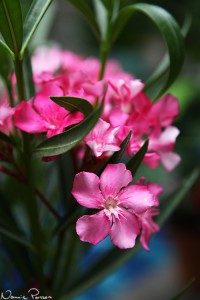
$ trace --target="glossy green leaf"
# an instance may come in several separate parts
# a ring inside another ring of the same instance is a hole
[[[96,21],[97,19],[99,29],[100,29],[101,35],[101,39],[103,42],[106,38],[108,23],[108,11],[104,5],[103,5],[101,1],[97,0],[93,0],[96,16]]]
[[[20,1],[18,0],[0,0],[0,31],[8,47],[9,47],[17,56],[19,52],[22,44],[23,34],[22,12],[21,11]]]
[[[68,96],[64,96],[60,97],[50,97],[55,103],[62,107],[63,107],[71,112],[75,111],[79,111],[83,113],[85,117],[89,116],[93,111],[93,106],[86,100],[81,98]]]
[[[4,48],[10,55],[14,60],[14,54],[12,50],[8,47],[4,41],[2,36],[0,32],[0,46]]]
[[[182,295],[183,297],[186,293],[191,287],[195,281],[197,279],[193,278],[192,278],[183,289],[179,292],[178,293],[175,297],[171,298],[171,300],[177,300],[182,299]]]
[[[138,3],[140,4],[135,4],[124,7],[120,12],[113,26],[112,33],[113,40],[115,40],[118,35],[126,23],[133,13],[139,12],[144,14],[156,25],[163,37],[168,49],[169,59],[170,63],[168,77],[166,81],[161,88],[157,93],[156,98],[159,98],[169,87],[174,81],[177,77],[180,72],[183,62],[184,56],[184,52],[183,39],[180,28],[172,16],[166,11],[162,8],[157,6],[143,3]]]
[[[109,10],[113,9],[112,8],[112,2],[114,1],[110,0],[101,0],[101,1],[105,7]]]
[[[124,140],[120,145],[120,150],[114,153],[110,158],[107,163],[109,163],[113,164],[119,162],[123,155],[130,140],[132,133],[132,131],[130,131],[126,138]]]
[[[63,153],[66,152],[74,147],[86,136],[95,125],[97,122],[101,114],[103,106],[103,102],[102,102],[101,106],[97,109],[93,111],[90,115],[77,125],[66,131],[58,135],[56,135],[48,139],[43,142],[35,149],[34,153],[36,157],[51,156],[58,155]]]
[[[5,81],[8,81],[8,76],[12,69],[12,66],[11,59],[7,50],[4,45],[0,43],[0,74]]]
[[[147,92],[150,88],[154,86],[156,82],[166,74],[169,70],[170,65],[169,56],[166,54],[157,68],[150,77],[145,84],[144,92]],[[186,37],[190,28],[191,24],[191,17],[189,16],[187,16],[181,30],[183,36]]]
[[[23,44],[20,53],[21,57],[25,56],[24,55],[25,50],[28,45],[29,42],[38,26],[43,17],[49,6],[53,0],[34,0],[32,3],[30,8],[25,19],[24,26],[24,33]]]
[[[83,275],[79,275],[75,281],[71,285],[68,290],[68,294],[57,300],[66,300],[70,299],[74,297],[96,284],[126,262],[132,257],[137,254],[137,252],[142,248],[138,240],[135,246],[133,249],[121,250],[117,248],[114,248],[108,251],[100,260],[93,264],[89,270]],[[157,221],[161,226],[167,220],[178,205],[189,191],[196,181],[199,175],[199,171],[195,170],[179,188],[177,193],[170,199],[165,201],[166,205],[161,207],[160,211],[160,215]]]
[[[149,144],[148,138],[144,143],[143,145],[137,153],[130,159],[126,165],[127,169],[129,169],[132,173],[133,176],[135,176],[137,170],[142,162],[143,159],[146,152],[147,152],[148,148],[148,142]]]
[[[97,23],[95,19],[94,14],[90,7],[84,2],[86,1],[80,0],[67,0],[80,11],[90,25],[94,31],[97,37],[99,38],[100,34],[100,31]]]

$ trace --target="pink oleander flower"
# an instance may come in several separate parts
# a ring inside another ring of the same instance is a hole
[[[4,104],[0,105],[0,131],[7,135],[8,135],[12,132],[13,126],[12,117],[14,113],[14,109],[8,105],[7,104]]]
[[[168,94],[161,98],[160,100],[153,104],[149,112],[148,118],[151,126],[156,126],[157,128],[162,127],[167,127],[171,125],[175,117],[178,116],[179,112],[179,103],[177,98],[170,94]]]
[[[78,219],[76,226],[77,233],[82,241],[91,243],[95,245],[105,238],[109,235],[113,244],[122,249],[131,248],[135,245],[136,238],[140,232],[140,227],[146,228],[144,224],[146,221],[144,214],[153,207],[158,207],[158,195],[161,189],[158,185],[150,184],[146,186],[140,182],[132,185],[129,185],[132,180],[131,172],[127,170],[125,165],[121,163],[118,164],[108,164],[99,178],[96,174],[87,172],[81,172],[75,176],[72,192],[73,195],[79,204],[88,208],[101,210],[99,212],[93,215],[86,215]],[[147,248],[146,245],[149,239],[149,235],[143,235],[143,240],[142,244]]]
[[[141,92],[144,86],[144,85],[140,80],[136,79],[126,81],[122,79],[117,79],[112,80],[109,80],[109,85],[111,86],[113,90],[113,94],[111,94],[111,97],[113,101],[120,105],[122,111],[126,113],[131,113],[132,109],[134,106],[134,99],[137,94]]]
[[[149,151],[153,151],[157,153],[158,154],[163,165],[168,172],[172,171],[179,163],[181,159],[179,155],[178,154],[173,152],[174,147],[175,145],[176,139],[180,132],[177,128],[173,126],[169,126],[162,132],[158,136],[154,135],[150,136],[149,145]]]
[[[47,81],[53,78],[53,74],[59,69],[62,63],[62,54],[61,50],[57,47],[48,48],[46,47],[39,47],[35,52],[32,58],[33,75],[35,83],[40,83],[43,81]]]
[[[14,125],[21,130],[30,133],[42,133],[47,132],[47,136],[48,138],[60,133],[67,127],[75,124],[81,121],[83,118],[82,114],[78,112],[70,113],[66,110],[55,103],[51,100],[44,94],[40,93],[34,98],[28,101],[23,101],[16,107],[14,117]]]
[[[100,118],[98,122],[96,125],[91,131],[87,137],[84,140],[86,143],[91,149],[96,157],[100,157],[103,154],[108,154],[109,152],[113,153],[111,152],[120,151],[119,142],[116,138],[116,135],[119,128],[118,127],[114,128],[112,128],[110,124],[106,122],[101,119]]]

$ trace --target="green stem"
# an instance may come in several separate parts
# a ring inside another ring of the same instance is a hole
[[[17,82],[17,89],[18,101],[20,102],[24,100],[25,100],[25,89],[24,85],[23,68],[23,64],[22,60],[21,60],[17,57],[16,57],[14,62],[16,78]]]
[[[56,282],[57,275],[57,271],[59,270],[60,261],[62,254],[64,238],[65,238],[65,233],[63,230],[58,237],[58,241],[56,250],[54,258],[52,265],[51,272],[51,285],[54,286]]]
[[[110,48],[107,42],[103,42],[100,50],[100,55],[101,67],[99,75],[99,80],[102,80],[104,76],[106,64]]]
[[[71,278],[70,278],[72,267],[75,268],[74,264],[75,256],[76,258],[76,253],[75,249],[77,244],[77,238],[75,233],[74,230],[71,230],[71,232],[69,232],[68,246],[68,250],[66,254],[66,258],[64,267],[58,284],[55,293],[55,297],[57,297],[61,296],[63,292],[69,285]]]
[[[39,219],[39,213],[36,200],[34,184],[33,168],[32,167],[31,156],[32,152],[29,134],[22,132],[23,144],[23,158],[24,164],[27,180],[26,190],[27,192],[28,198],[25,204],[27,212],[29,218],[30,230],[32,234],[32,240],[34,247],[35,245],[36,253],[34,260],[36,270],[40,284],[40,288],[44,293],[45,287],[45,279],[43,270],[44,264],[43,250],[42,243],[42,234]],[[23,62],[17,57],[15,57],[14,66],[15,64],[15,70],[17,82],[17,87],[18,101],[20,102],[25,99],[25,90],[23,72]]]

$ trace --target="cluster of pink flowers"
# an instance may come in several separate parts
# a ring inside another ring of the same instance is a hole
[[[36,96],[27,101],[23,101],[12,108],[6,103],[5,96],[0,102],[0,131],[8,135],[12,133],[13,127],[32,134],[46,133],[47,139],[62,132],[68,127],[83,121],[83,115],[79,112],[71,113],[51,100],[49,96],[72,96],[86,99],[93,105],[103,98],[105,85],[107,85],[107,90],[105,98],[105,103],[102,115],[97,124],[80,145],[74,151],[76,158],[80,160],[80,147],[83,158],[87,146],[90,150],[89,155],[100,160],[105,159],[115,152],[120,150],[120,145],[131,130],[132,135],[126,150],[127,155],[131,156],[137,152],[143,144],[146,137],[149,136],[149,146],[143,160],[149,167],[156,168],[160,161],[169,172],[181,161],[179,155],[173,152],[179,130],[171,124],[179,112],[178,99],[168,94],[153,104],[143,91],[144,83],[122,70],[121,66],[115,61],[108,61],[103,79],[98,79],[101,65],[97,58],[85,58],[55,47],[51,49],[41,48],[36,51],[32,59],[33,71],[33,78],[36,89]],[[131,174],[122,163],[117,165],[108,165],[99,179],[96,174],[83,172],[76,175],[73,190],[73,194],[79,203],[89,208],[102,209],[95,216],[83,216],[77,223],[77,232],[82,240],[95,244],[109,235],[113,243],[120,248],[126,248],[133,247],[137,236],[142,228],[141,241],[144,248],[148,250],[148,243],[151,233],[158,230],[158,226],[152,221],[152,216],[157,214],[158,198],[161,188],[151,183],[145,185],[142,180],[134,185],[128,185],[132,180]],[[12,78],[13,86],[15,82],[14,74]]]

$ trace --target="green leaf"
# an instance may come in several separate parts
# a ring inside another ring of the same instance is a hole
[[[101,0],[101,1],[105,7],[109,10],[113,9],[112,8],[112,0]]]
[[[98,26],[100,30],[101,34],[101,39],[103,42],[106,38],[108,23],[108,12],[106,8],[101,2],[102,1],[97,0],[93,0],[95,10],[96,14],[96,19],[98,23]]]
[[[93,11],[90,8],[85,2],[86,1],[80,0],[67,0],[80,11],[90,25],[94,31],[98,39],[100,36],[100,31],[97,23],[95,19]]]
[[[132,133],[132,131],[130,131],[126,138],[124,140],[120,145],[120,150],[114,153],[110,158],[107,163],[113,164],[119,162],[123,155],[130,140]]]
[[[8,76],[12,69],[12,66],[10,57],[8,52],[4,45],[0,43],[0,74],[5,81],[7,82],[8,80]]]
[[[161,78],[169,71],[170,63],[168,55],[166,54],[157,68],[150,77],[145,84],[144,92],[146,92]],[[191,25],[191,17],[189,16],[187,16],[181,29],[182,34],[185,38],[186,37]]]
[[[49,6],[53,0],[34,0],[32,3],[30,8],[25,19],[24,26],[24,33],[23,44],[20,53],[21,57],[25,56],[24,55],[25,50],[29,43],[29,42],[33,35],[36,29],[43,17]]]
[[[58,155],[63,153],[66,152],[74,147],[86,136],[95,125],[97,122],[101,114],[103,107],[103,101],[101,105],[98,109],[97,109],[93,111],[90,115],[77,125],[66,131],[58,135],[56,135],[48,139],[43,142],[35,149],[34,153],[36,157],[51,156]]]
[[[93,112],[93,106],[86,100],[81,98],[68,96],[63,96],[61,97],[50,97],[54,102],[62,107],[63,107],[71,112],[78,111],[82,112],[86,118],[88,116]]]
[[[0,31],[8,47],[9,47],[17,56],[19,52],[22,44],[23,34],[22,12],[21,11],[20,1],[18,0],[0,0]]]
[[[135,176],[137,170],[142,162],[143,159],[146,152],[147,152],[148,148],[148,146],[149,140],[147,139],[144,143],[143,145],[137,153],[130,159],[126,165],[127,169],[129,169],[132,173],[133,176]]]
[[[120,12],[113,26],[112,33],[114,41],[128,20],[132,15],[132,14],[136,12],[140,12],[146,15],[156,25],[163,37],[168,49],[169,59],[170,63],[169,68],[168,78],[159,91],[156,96],[157,99],[165,92],[174,81],[177,77],[180,72],[183,63],[184,55],[184,50],[183,39],[180,28],[172,16],[166,11],[162,8],[157,6],[143,3],[138,3],[140,4],[135,4],[124,7]]]
[[[195,281],[197,279],[193,278],[192,278],[187,284],[176,296],[171,299],[172,300],[178,300],[182,298],[182,296],[186,295],[185,294],[191,287]]]
[[[133,249],[121,250],[117,248],[114,248],[108,251],[102,258],[92,265],[86,273],[78,275],[76,279],[71,285],[68,290],[68,294],[60,298],[59,300],[66,300],[70,299],[74,297],[96,284],[100,281],[118,268],[132,257],[137,254],[137,252],[142,248],[138,240],[137,241],[135,246]],[[195,170],[183,183],[181,187],[180,186],[176,195],[170,199],[170,204],[167,199],[167,201],[165,201],[166,207],[161,207],[160,214],[158,222],[161,226],[167,220],[177,206],[189,191],[196,181],[199,175],[199,171]],[[171,209],[167,209],[167,214],[165,211],[168,204]]]
[[[14,55],[13,51],[9,48],[3,40],[3,38],[1,34],[0,32],[0,46],[4,48],[10,55],[14,60]]]

